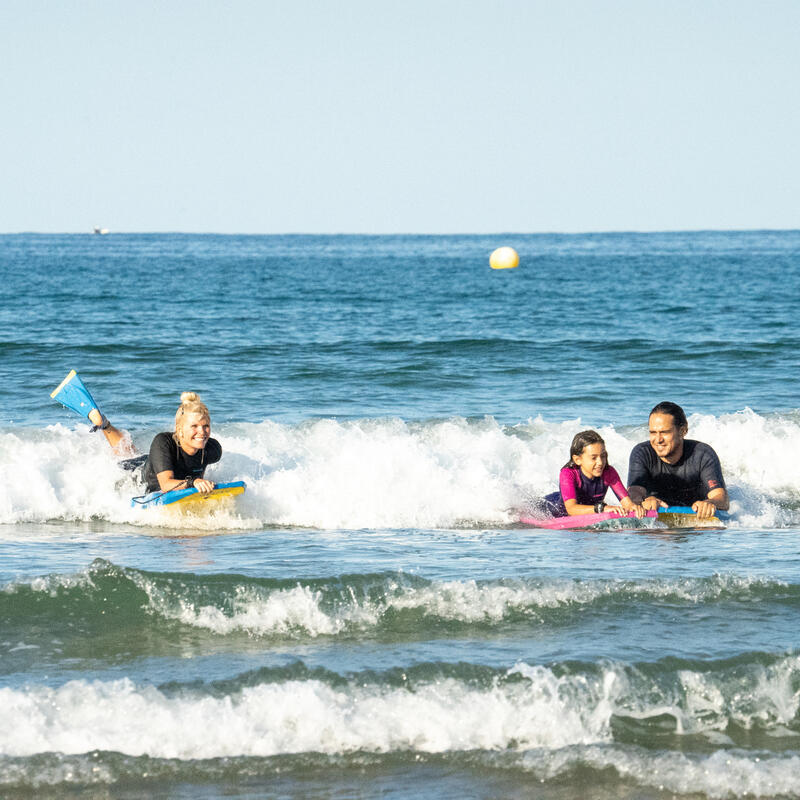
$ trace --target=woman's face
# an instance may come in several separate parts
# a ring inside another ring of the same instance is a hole
[[[197,412],[190,412],[183,417],[180,429],[179,436],[181,444],[187,451],[190,455],[198,450],[202,450],[206,445],[210,436],[210,420],[202,414]]]

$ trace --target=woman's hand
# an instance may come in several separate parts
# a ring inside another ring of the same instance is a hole
[[[196,478],[193,483],[194,488],[198,490],[201,494],[206,494],[210,492],[215,488],[215,484],[208,480],[201,478]]]

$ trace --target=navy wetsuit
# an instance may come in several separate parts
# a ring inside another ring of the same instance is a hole
[[[190,477],[195,478],[203,477],[206,467],[210,464],[218,462],[222,455],[222,449],[220,444],[215,438],[209,438],[204,448],[193,455],[187,454],[177,443],[171,433],[164,432],[157,434],[151,445],[149,455],[143,469],[143,476],[146,483],[148,492],[160,491],[160,486],[157,477],[158,473],[169,470],[173,472],[174,478],[179,480]]]
[[[635,446],[630,455],[628,475],[628,486],[640,486],[646,489],[647,496],[655,496],[671,505],[691,506],[696,500],[705,500],[712,489],[725,488],[720,461],[713,448],[702,442],[686,439],[683,443],[684,448],[680,460],[674,465],[668,464],[660,459],[649,442],[643,442]]]

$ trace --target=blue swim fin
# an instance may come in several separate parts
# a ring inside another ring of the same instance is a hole
[[[55,390],[51,393],[51,397],[66,407],[87,418],[90,411],[97,408],[95,401],[78,376],[75,370],[72,370]]]

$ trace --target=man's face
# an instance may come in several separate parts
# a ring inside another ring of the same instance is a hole
[[[651,415],[649,419],[649,440],[657,455],[663,460],[669,462],[678,460],[683,453],[683,442],[687,431],[685,427],[678,428],[672,415],[657,413]]]

